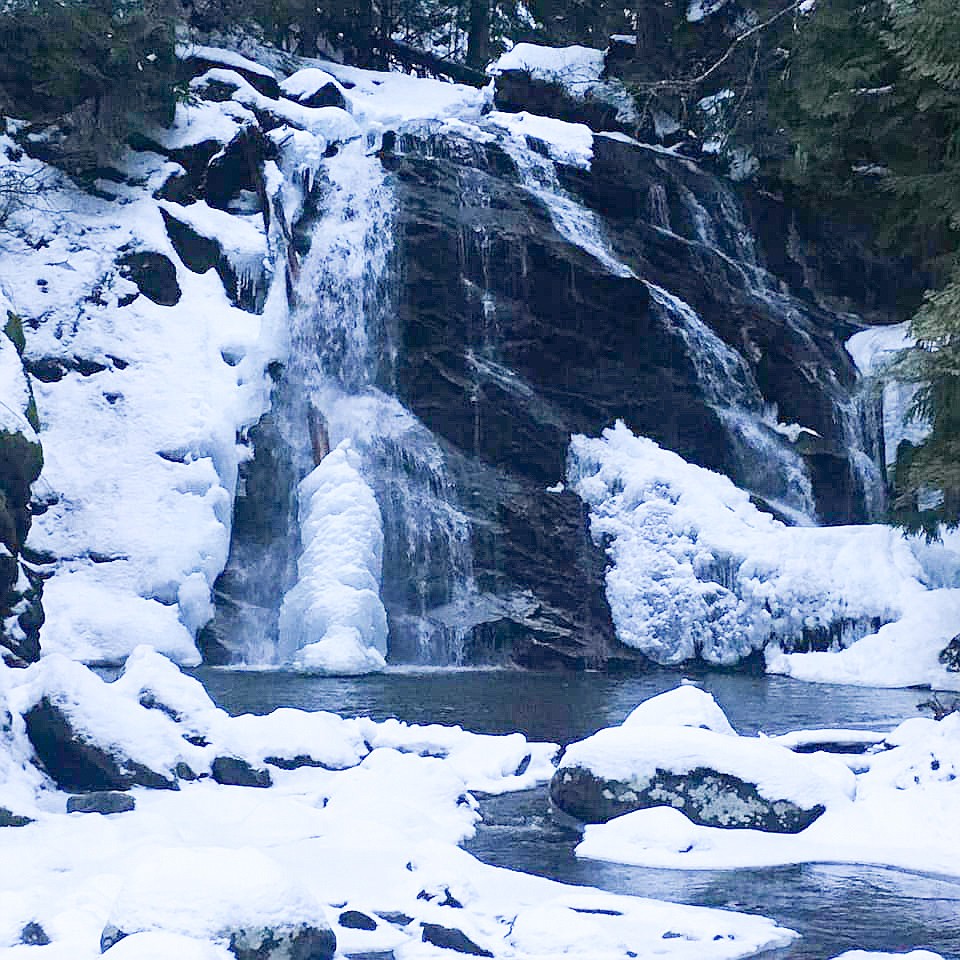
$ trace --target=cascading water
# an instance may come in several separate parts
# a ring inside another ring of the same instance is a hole
[[[304,196],[291,198],[292,184],[285,184],[286,202],[301,217],[291,233],[310,242],[302,263],[287,251],[289,299],[286,360],[275,387],[271,412],[256,429],[254,439],[264,439],[276,484],[269,497],[279,505],[274,535],[263,542],[232,544],[233,570],[227,572],[229,621],[220,631],[236,660],[262,664],[294,663],[305,668],[346,673],[378,666],[387,650],[387,610],[390,618],[391,654],[402,662],[455,663],[462,661],[466,630],[444,612],[472,592],[469,521],[455,506],[455,494],[435,438],[390,393],[393,375],[393,194],[373,143],[360,138],[342,146],[334,156],[312,158],[296,176]]]
[[[665,327],[672,330],[684,344],[705,397],[725,426],[741,469],[737,481],[769,503],[783,517],[801,525],[815,522],[816,510],[812,487],[803,459],[784,441],[783,428],[770,414],[747,361],[715,333],[686,302],[655,284],[644,281]],[[511,140],[505,145],[529,191],[545,205],[559,234],[591,255],[616,277],[636,277],[634,271],[613,252],[600,218],[561,188],[554,161]],[[680,191],[699,242],[711,247],[732,264],[752,290],[765,297],[773,283],[758,264],[753,236],[743,221],[736,199],[721,185],[713,214],[687,188]],[[657,227],[670,232],[670,213],[667,194],[662,184],[652,184],[648,195],[651,217]]]

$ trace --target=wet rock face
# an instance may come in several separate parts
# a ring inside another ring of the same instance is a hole
[[[480,589],[502,596],[519,592],[535,598],[531,614],[482,625],[473,635],[473,656],[507,647],[515,661],[535,666],[638,662],[614,639],[603,591],[604,553],[590,541],[583,507],[572,493],[546,491],[563,479],[570,433],[596,434],[617,419],[694,463],[725,474],[749,488],[748,473],[763,466],[746,463],[708,396],[681,332],[652,305],[650,289],[638,279],[614,275],[597,260],[559,235],[543,203],[525,189],[513,163],[495,144],[482,145],[420,129],[399,135],[383,158],[396,182],[401,273],[396,381],[400,399],[444,442],[461,504],[472,517],[474,570]],[[643,278],[681,297],[748,365],[766,404],[777,405],[781,421],[809,426],[822,438],[806,459],[821,520],[829,523],[865,520],[864,497],[836,406],[851,400],[855,373],[841,345],[847,329],[835,315],[791,297],[761,268],[742,222],[722,211],[737,212],[731,189],[688,162],[606,137],[595,137],[592,169],[557,168],[563,188],[602,218],[614,254]]]
[[[784,799],[771,801],[760,795],[756,786],[728,773],[702,767],[683,773],[658,769],[653,777],[626,782],[601,778],[583,767],[568,767],[557,771],[550,783],[550,799],[562,811],[586,823],[601,823],[633,811],[658,806],[670,806],[681,811],[693,822],[704,826],[749,829],[791,834],[800,832],[817,819],[826,809],[818,804],[808,809]]]

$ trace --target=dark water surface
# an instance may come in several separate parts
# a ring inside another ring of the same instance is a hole
[[[792,960],[825,960],[855,948],[896,952],[925,947],[951,960],[960,960],[960,881],[879,868],[828,864],[731,871],[673,871],[578,860],[572,853],[579,834],[552,817],[545,788],[482,800],[483,823],[466,848],[489,863],[621,893],[740,910],[769,916],[804,935],[797,945],[777,955]],[[676,685],[680,675],[668,672],[620,678],[597,674],[538,674],[504,670],[397,672],[352,679],[310,677],[280,672],[248,672],[206,668],[195,671],[215,700],[232,713],[268,713],[279,705],[425,723],[455,724],[482,733],[522,732],[532,739],[567,743],[622,720],[638,702]],[[805,684],[781,678],[713,673],[697,678],[717,699],[738,731],[745,734],[833,726],[883,730],[916,713],[924,692]]]

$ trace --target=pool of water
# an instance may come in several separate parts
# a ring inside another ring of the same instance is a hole
[[[852,948],[897,952],[924,947],[952,960],[960,960],[960,881],[873,867],[828,864],[731,871],[671,871],[579,860],[572,853],[580,835],[552,816],[545,788],[481,800],[483,822],[467,848],[485,862],[616,892],[763,914],[802,933],[804,939],[778,956],[796,960],[826,960]],[[203,669],[195,671],[216,701],[231,713],[268,713],[279,705],[425,723],[457,724],[483,734],[521,731],[533,739],[567,743],[622,720],[638,702],[676,685],[681,675],[666,671],[620,678],[597,674],[540,674],[506,670],[395,672],[353,679],[305,677],[293,673]],[[740,733],[778,733],[799,728],[836,726],[883,730],[916,713],[924,692],[805,684],[781,678],[707,672],[696,679],[718,699]]]

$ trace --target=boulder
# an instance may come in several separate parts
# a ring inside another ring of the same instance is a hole
[[[7,827],[21,827],[33,822],[32,818],[25,816],[16,814],[10,810],[4,807],[0,807],[0,828]]]
[[[953,637],[943,650],[939,654],[938,659],[948,672],[960,672],[960,634]]]
[[[177,789],[176,781],[173,777],[153,770],[120,752],[92,742],[80,731],[76,729],[70,716],[58,705],[45,696],[24,714],[27,734],[39,761],[60,789],[75,792],[88,792],[126,790],[135,785],[159,789]]]
[[[452,951],[468,955],[486,957],[494,957],[492,952],[478,945],[459,929],[432,923],[423,923],[422,928],[422,941]]]
[[[854,775],[842,761],[825,755],[800,755],[768,739],[736,736],[710,695],[694,689],[682,687],[646,702],[620,727],[608,728],[568,747],[550,784],[551,801],[563,812],[587,823],[601,823],[637,810],[666,805],[683,813],[691,822],[705,826],[754,829],[778,833],[799,833],[823,814],[829,804],[850,799],[855,791]],[[687,723],[705,718],[715,729]]]
[[[827,809],[820,803],[807,808],[785,799],[770,801],[763,797],[755,785],[733,775],[705,767],[699,767],[680,773],[657,768],[653,775],[640,780],[612,780],[600,777],[581,767],[569,767],[558,771],[551,780],[550,795],[552,802],[563,811],[587,823],[601,823],[636,810],[665,805],[678,809],[692,822],[705,826],[752,829],[778,833],[798,833],[817,819]]]
[[[26,924],[21,931],[20,940],[21,944],[29,946],[45,946],[50,944],[51,940],[41,925],[35,921],[31,921]]]
[[[368,931],[373,931],[377,929],[377,921],[368,915],[356,910],[348,910],[341,913],[338,918],[338,923],[343,927],[350,929],[356,929]]]
[[[268,770],[262,769],[256,769],[249,763],[241,758],[220,756],[214,760],[212,766],[212,777],[219,784],[264,788],[272,786],[272,779]]]
[[[176,268],[169,258],[159,252],[145,251],[125,254],[117,261],[121,276],[134,282],[142,294],[155,303],[165,306],[177,305],[181,297],[181,290],[177,281]]]
[[[350,104],[342,86],[333,76],[322,70],[315,68],[307,68],[296,72],[282,82],[280,88],[282,95],[304,106],[314,108],[332,106],[349,110]]]
[[[68,798],[66,807],[67,813],[96,813],[105,815],[132,811],[136,807],[134,798],[124,793],[113,791],[96,791],[91,793],[72,796]]]

